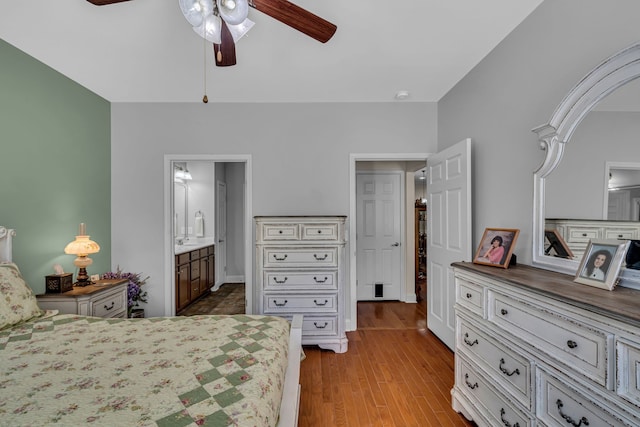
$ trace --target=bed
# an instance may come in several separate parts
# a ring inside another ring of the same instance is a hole
[[[299,397],[299,380],[302,316],[296,316],[290,323],[279,317],[252,315],[178,317],[135,319],[107,319],[66,314],[40,310],[33,293],[25,283],[16,264],[12,262],[11,246],[15,231],[0,227],[0,363],[0,418],[2,425],[21,426],[63,425],[138,426],[267,426],[290,427],[297,425]]]

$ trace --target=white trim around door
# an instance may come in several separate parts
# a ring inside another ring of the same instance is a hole
[[[251,155],[209,155],[205,154],[193,155],[165,154],[164,160],[164,266],[165,316],[175,316],[175,260],[173,254],[174,241],[172,232],[173,222],[172,206],[173,200],[173,162],[196,161],[209,161],[222,163],[245,162],[245,186],[244,233],[245,239],[244,246],[245,260],[244,265],[246,309],[246,314],[252,314],[254,309],[253,270],[253,220],[252,197],[252,170]]]

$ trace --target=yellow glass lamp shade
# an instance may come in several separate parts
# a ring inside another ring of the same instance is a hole
[[[86,267],[92,264],[93,260],[87,255],[99,252],[100,246],[94,241],[90,240],[90,236],[84,234],[85,230],[84,223],[80,223],[80,234],[76,236],[75,240],[66,245],[64,252],[67,254],[77,255],[74,261],[74,265],[79,268],[76,286],[85,286],[91,283],[86,271]]]

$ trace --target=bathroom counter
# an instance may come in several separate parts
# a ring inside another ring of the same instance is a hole
[[[209,246],[214,245],[216,239],[212,238],[195,238],[193,239],[187,240],[184,244],[180,245],[175,244],[174,254],[177,255],[181,254],[202,248]]]

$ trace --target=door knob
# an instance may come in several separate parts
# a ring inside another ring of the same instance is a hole
[[[391,244],[391,246],[396,247],[400,246],[400,243],[398,242],[394,242],[396,243]]]

